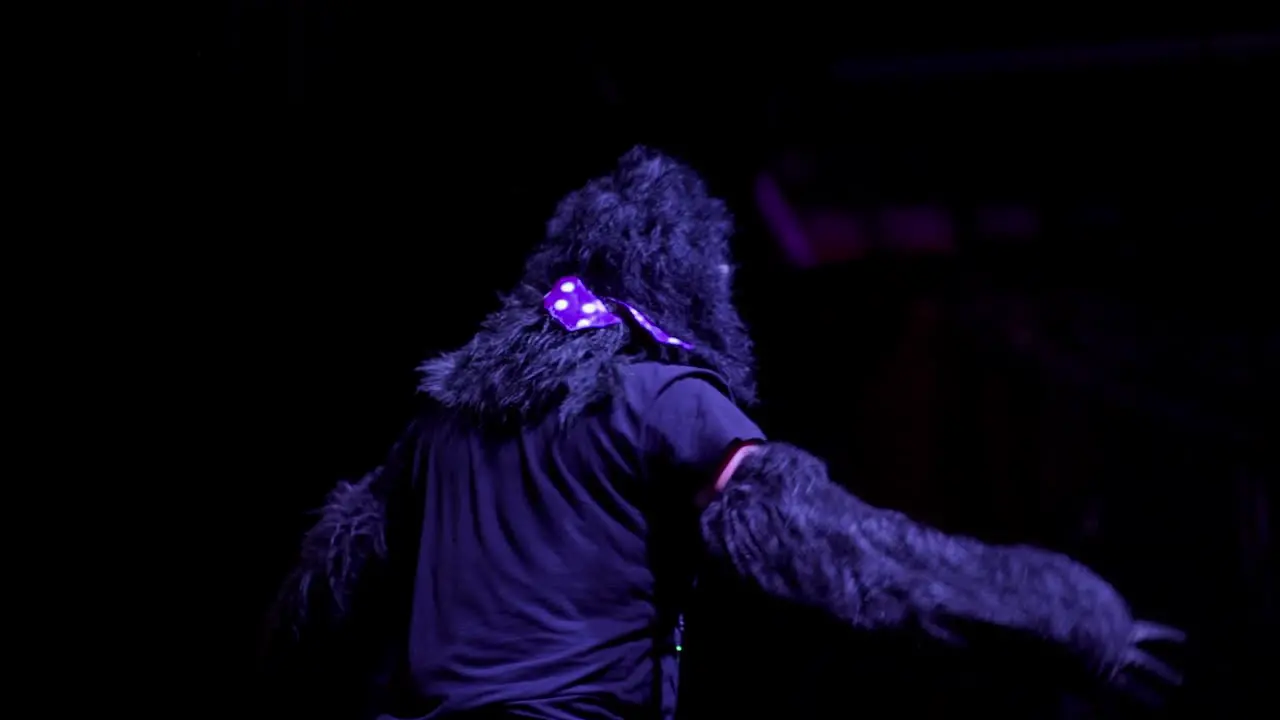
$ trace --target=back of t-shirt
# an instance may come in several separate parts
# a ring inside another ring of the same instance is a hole
[[[513,712],[525,717],[631,718],[656,715],[654,673],[658,653],[655,643],[669,634],[675,594],[688,579],[677,559],[697,556],[695,493],[713,480],[716,468],[734,444],[762,439],[762,433],[729,401],[719,377],[693,368],[641,363],[625,367],[622,393],[565,428],[553,417],[515,434],[484,433],[461,423],[428,423],[416,469],[424,510],[407,663],[416,701],[407,716],[434,718],[482,709]]]

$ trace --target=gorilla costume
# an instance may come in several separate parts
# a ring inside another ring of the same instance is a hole
[[[615,170],[562,199],[518,285],[468,344],[422,365],[424,407],[379,468],[333,490],[280,597],[276,624],[321,704],[300,717],[452,718],[456,717],[657,718],[673,714],[679,622],[698,562],[718,563],[774,597],[813,609],[860,630],[913,630],[948,643],[962,642],[970,627],[994,626],[1059,646],[1110,682],[1136,667],[1167,676],[1168,670],[1137,648],[1139,641],[1176,638],[1177,632],[1134,620],[1122,598],[1105,581],[1065,556],[1029,547],[996,547],[922,527],[903,515],[868,506],[829,479],[823,462],[798,447],[770,442],[742,410],[755,402],[750,339],[731,299],[730,215],[692,170],[658,153],[636,147],[621,158]],[[707,491],[726,477],[721,493]]]

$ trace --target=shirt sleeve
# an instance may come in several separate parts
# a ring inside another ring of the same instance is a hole
[[[645,415],[645,449],[651,465],[674,471],[691,483],[693,491],[713,481],[734,448],[743,444],[766,441],[763,431],[730,400],[722,382],[714,373],[695,371],[672,379],[660,389]]]

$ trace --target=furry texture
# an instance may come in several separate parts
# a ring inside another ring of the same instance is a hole
[[[405,600],[399,585],[385,585],[382,580],[394,578],[395,557],[406,546],[395,527],[406,523],[397,519],[392,497],[399,486],[394,466],[388,463],[355,482],[343,482],[330,492],[316,525],[304,535],[299,564],[286,579],[272,611],[261,659],[266,686],[262,701],[279,715],[306,717],[372,717],[370,709],[382,695],[388,644],[399,635],[397,606]]]
[[[711,551],[773,596],[816,607],[860,629],[883,629],[916,626],[945,641],[958,642],[963,627],[989,625],[1027,633],[1064,646],[1098,672],[1109,673],[1122,664],[1135,624],[1122,597],[1105,581],[1068,557],[1031,547],[994,547],[969,538],[951,536],[917,524],[902,514],[871,507],[830,481],[823,462],[799,448],[773,443],[744,459],[726,490],[702,516],[703,535]]]
[[[385,559],[387,555],[386,522],[387,518],[386,497],[380,490],[379,481],[386,469],[379,467],[356,483],[342,482],[329,493],[317,523],[304,536],[298,565],[285,583],[280,602],[281,618],[298,634],[307,623],[328,623],[342,620],[351,605],[364,570],[370,563]]]
[[[327,495],[316,524],[304,535],[298,565],[286,579],[271,611],[261,666],[282,705],[290,715],[359,717],[382,692],[393,640],[402,636],[406,614],[400,610],[408,603],[417,548],[415,541],[421,526],[420,507],[411,477],[427,427],[423,419],[416,419],[393,446],[383,464],[356,482],[342,482]]]
[[[734,227],[725,203],[708,195],[705,184],[691,169],[655,151],[637,146],[622,157],[614,173],[595,179],[562,200],[548,224],[546,241],[529,257],[520,286],[503,298],[501,308],[487,319],[478,334],[464,347],[424,363],[421,389],[445,406],[485,423],[517,423],[531,420],[555,408],[566,422],[617,388],[619,366],[647,358],[708,368],[726,378],[737,401],[748,405],[755,400],[751,344],[744,325],[732,303],[732,264],[728,242]],[[658,346],[636,328],[617,326],[596,331],[571,333],[548,319],[540,299],[560,276],[579,275],[595,294],[620,298],[640,308],[667,332],[693,342],[694,351]]]
[[[404,522],[395,518],[410,517],[415,512],[413,500],[403,496],[412,490],[411,473],[425,426],[424,421],[419,419],[411,423],[391,449],[384,463],[355,483],[341,482],[327,496],[316,524],[304,535],[298,565],[284,583],[273,612],[275,631],[288,627],[296,637],[303,631],[337,626],[347,618],[375,571],[385,567],[397,544],[404,544],[398,535]]]

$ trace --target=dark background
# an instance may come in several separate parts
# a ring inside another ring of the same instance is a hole
[[[679,16],[619,6],[614,17],[491,14],[481,20],[402,4],[244,1],[202,4],[183,90],[194,121],[170,158],[180,167],[171,224],[180,238],[164,281],[184,302],[172,354],[189,361],[197,398],[215,430],[174,429],[177,453],[197,453],[209,474],[211,528],[199,544],[217,548],[200,589],[219,609],[183,635],[184,652],[212,650],[214,670],[191,681],[198,697],[240,708],[255,707],[254,651],[263,611],[325,489],[373,465],[413,410],[416,362],[462,342],[513,279],[555,201],[639,141],[657,145],[695,164],[739,215],[742,308],[759,344],[763,403],[756,414],[769,433],[827,456],[840,479],[869,500],[990,541],[1039,543],[1075,554],[1112,578],[1141,614],[1188,629],[1187,683],[1169,705],[1177,716],[1255,717],[1276,704],[1264,660],[1275,652],[1274,449],[1264,439],[1278,338],[1269,307],[1277,159],[1275,95],[1280,35],[1250,22],[1057,20],[1052,28],[968,17],[889,23],[850,17]],[[953,714],[1004,710],[1015,716],[1092,716],[1061,698],[1077,684],[1048,665],[1012,668],[1007,657],[978,663],[877,639],[839,640],[814,620],[780,613],[732,588],[713,587],[690,646],[688,716]],[[867,211],[908,205],[950,210],[956,241],[951,251],[922,255],[883,244],[853,260],[804,269],[790,265],[757,210],[752,187],[762,171],[779,177],[795,207]],[[976,229],[981,208],[1005,204],[1034,209],[1041,221],[1029,238],[1001,244]]]

